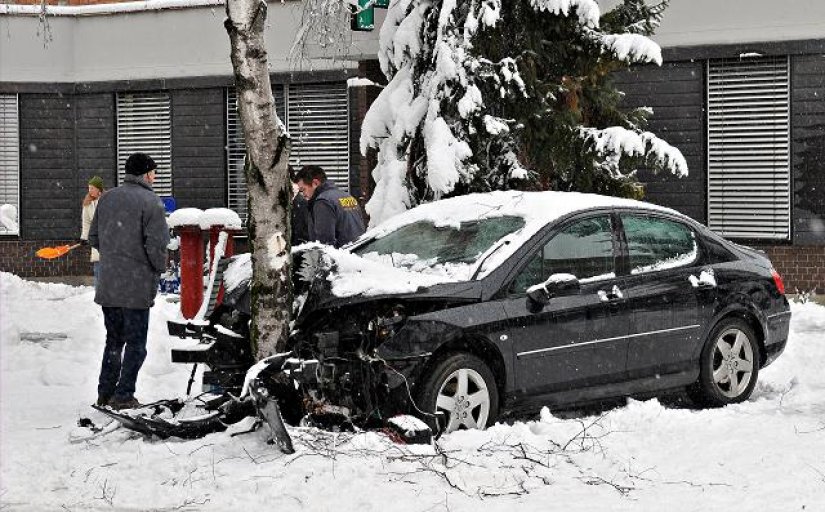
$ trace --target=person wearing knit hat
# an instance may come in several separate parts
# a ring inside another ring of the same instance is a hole
[[[143,153],[135,153],[129,156],[125,164],[125,170],[126,174],[137,176],[141,176],[156,171],[157,167],[155,161],[149,156]]]
[[[103,179],[99,176],[94,176],[88,181],[88,185],[90,185],[94,187],[102,193],[104,189],[104,184]]]
[[[104,190],[104,186],[103,179],[99,176],[94,176],[87,182],[88,190],[82,202],[82,220],[81,243],[84,245],[88,244],[88,237],[91,224],[97,207],[98,201]],[[99,273],[99,253],[96,248],[91,248],[90,254],[90,258],[93,268],[93,284],[96,289]]]
[[[97,405],[120,409],[135,408],[141,405],[135,397],[137,377],[147,355],[147,340],[150,309],[157,293],[161,273],[166,270],[169,233],[162,202],[152,189],[157,165],[152,158],[142,153],[134,153],[125,161],[123,183],[101,196],[89,233],[89,243],[100,252],[100,271],[94,301],[102,307],[106,336],[98,384]]]

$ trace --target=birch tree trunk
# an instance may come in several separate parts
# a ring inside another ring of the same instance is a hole
[[[223,22],[230,38],[232,63],[234,71],[240,118],[245,137],[247,155],[245,170],[249,202],[248,232],[251,246],[253,274],[251,289],[252,322],[251,329],[252,353],[259,359],[272,354],[284,347],[288,337],[292,296],[290,242],[290,214],[292,191],[288,170],[289,140],[282,123],[277,117],[270,81],[263,33],[267,11],[266,0],[226,0],[227,19]]]

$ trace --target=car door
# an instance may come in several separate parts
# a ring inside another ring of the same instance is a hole
[[[513,347],[516,391],[528,395],[538,395],[598,384],[620,379],[625,371],[627,341],[625,337],[629,328],[629,319],[615,273],[615,261],[618,245],[613,233],[610,213],[603,213],[573,220],[548,236],[510,283],[504,305],[508,319],[507,332]],[[547,279],[551,274],[571,273],[580,279],[580,292],[569,296],[552,298],[546,306],[537,310],[529,305],[526,296],[526,289]]]
[[[631,313],[631,329],[629,341],[627,366],[629,378],[640,378],[679,372],[692,368],[691,357],[700,341],[702,300],[711,283],[699,284],[698,279],[702,271],[701,247],[693,229],[683,222],[651,213],[620,212],[619,216],[622,229],[623,251],[628,275],[622,287],[628,309]]]

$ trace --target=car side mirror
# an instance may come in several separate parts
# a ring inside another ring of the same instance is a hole
[[[561,273],[551,275],[545,282],[533,286],[527,289],[528,306],[532,309],[540,308],[548,304],[552,298],[578,294],[580,289],[580,285],[577,277],[571,274]]]

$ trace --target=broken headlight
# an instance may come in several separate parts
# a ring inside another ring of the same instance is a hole
[[[384,341],[392,337],[396,332],[402,328],[407,318],[404,306],[400,305],[397,305],[392,307],[388,314],[385,316],[380,317],[375,321],[376,331],[376,338],[380,341]]]

